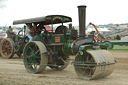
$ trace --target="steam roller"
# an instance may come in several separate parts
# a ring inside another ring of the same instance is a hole
[[[89,79],[95,79],[104,77],[108,76],[113,72],[114,68],[115,61],[113,57],[109,51],[108,52],[106,47],[102,45],[96,44],[96,42],[94,42],[94,38],[91,37],[94,37],[94,34],[88,36],[86,40],[84,36],[85,34],[85,19],[82,19],[86,17],[84,13],[86,12],[85,10],[86,6],[78,6],[79,16],[79,31],[80,37],[79,41],[75,42],[74,46],[74,50],[76,53],[75,61],[72,63],[74,63],[74,67],[77,74],[80,78],[91,80]],[[85,39],[86,42],[82,41]],[[76,48],[78,49],[76,52]]]
[[[77,30],[73,29],[72,24],[69,24],[69,28],[62,23],[72,22],[72,18],[67,16],[61,15],[49,15],[47,16],[34,18],[21,20],[17,20],[12,23],[17,24],[21,24],[25,23],[26,25],[29,23],[34,24],[34,27],[39,26],[52,24],[51,28],[52,27],[53,27],[53,24],[63,24],[56,28],[55,32],[53,32],[53,29],[50,31],[46,30],[43,26],[43,31],[45,31],[37,35],[36,36],[35,40],[32,41],[27,43],[24,48],[23,51],[23,57],[24,65],[27,71],[31,73],[40,73],[44,71],[46,67],[47,66],[51,68],[53,70],[59,71],[65,69],[69,64],[69,56],[72,55],[76,55],[75,59],[72,63],[77,74],[80,78],[87,79],[96,79],[108,76],[113,72],[115,62],[113,57],[109,51],[107,51],[107,49],[106,45],[101,45],[94,41],[94,35],[92,32],[91,34],[87,36],[85,33],[86,30],[85,25],[86,27],[85,22],[86,18],[85,15],[86,11],[85,10],[86,6],[82,5],[83,6],[78,6],[79,20],[79,32],[78,34]]]

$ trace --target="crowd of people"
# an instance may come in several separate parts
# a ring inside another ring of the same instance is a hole
[[[25,27],[24,26],[25,30],[24,28],[25,32],[25,37],[26,35],[29,39],[29,41],[33,41],[37,35],[41,33],[42,29],[46,29],[45,28],[44,26],[40,24],[41,25],[36,25],[31,23],[27,23]],[[7,33],[7,37],[9,37],[13,34],[15,34],[12,27],[10,25],[9,28],[6,32]]]

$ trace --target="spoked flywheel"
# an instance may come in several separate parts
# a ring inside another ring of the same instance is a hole
[[[49,67],[53,70],[59,71],[64,69],[69,65],[70,59],[68,56],[65,60],[61,59],[63,61],[63,65],[50,66]]]
[[[14,55],[14,41],[9,38],[6,38],[1,41],[0,52],[2,57],[5,58],[12,58]]]
[[[78,76],[84,79],[92,79],[101,78],[109,75],[113,72],[114,68],[115,61],[114,60],[114,59],[108,51],[104,50],[94,50],[90,51],[87,51],[84,63],[82,60],[81,62],[81,55],[79,54],[78,53],[75,59],[74,67],[76,72]]]
[[[39,73],[43,71],[46,67],[48,62],[47,50],[45,46],[42,42],[36,41],[31,42],[27,43],[24,49],[23,54],[23,58],[25,67],[28,72],[35,73]]]

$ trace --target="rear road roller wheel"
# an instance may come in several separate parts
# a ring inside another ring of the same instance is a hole
[[[87,57],[86,55],[84,63],[82,62],[81,61],[81,55],[79,54],[78,53],[75,59],[75,62],[74,67],[77,74],[80,78],[87,79],[87,80],[101,78],[109,75],[113,72],[114,68],[114,66],[115,62],[113,57],[112,56],[108,51],[104,50],[89,50],[91,51],[87,51]]]
[[[28,72],[35,73],[39,73],[43,71],[44,71],[45,67],[46,68],[48,61],[47,50],[45,46],[42,42],[36,41],[31,42],[27,43],[24,49],[23,54],[23,59],[25,67]]]
[[[59,65],[61,66],[57,65],[59,66],[48,66],[53,70],[60,71],[64,69],[69,65],[70,59],[71,58],[66,58],[68,59],[64,60],[64,65]]]
[[[6,38],[1,41],[0,52],[2,57],[5,58],[12,58],[14,55],[14,45],[15,45],[13,40],[9,38]]]

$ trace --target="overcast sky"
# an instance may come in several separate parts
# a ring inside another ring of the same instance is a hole
[[[91,22],[95,24],[104,24],[115,23],[113,24],[120,23],[128,23],[128,9],[127,11],[128,5],[128,0],[0,0],[0,26],[5,26],[7,23],[7,26],[12,25],[12,22],[15,20],[23,19],[27,18],[38,17],[42,16],[55,14],[62,15],[66,15],[72,17],[73,21],[73,25],[78,25],[78,11],[77,6],[80,5],[85,5],[87,6],[86,13],[87,13],[86,18],[86,23],[87,25],[90,21]]]

